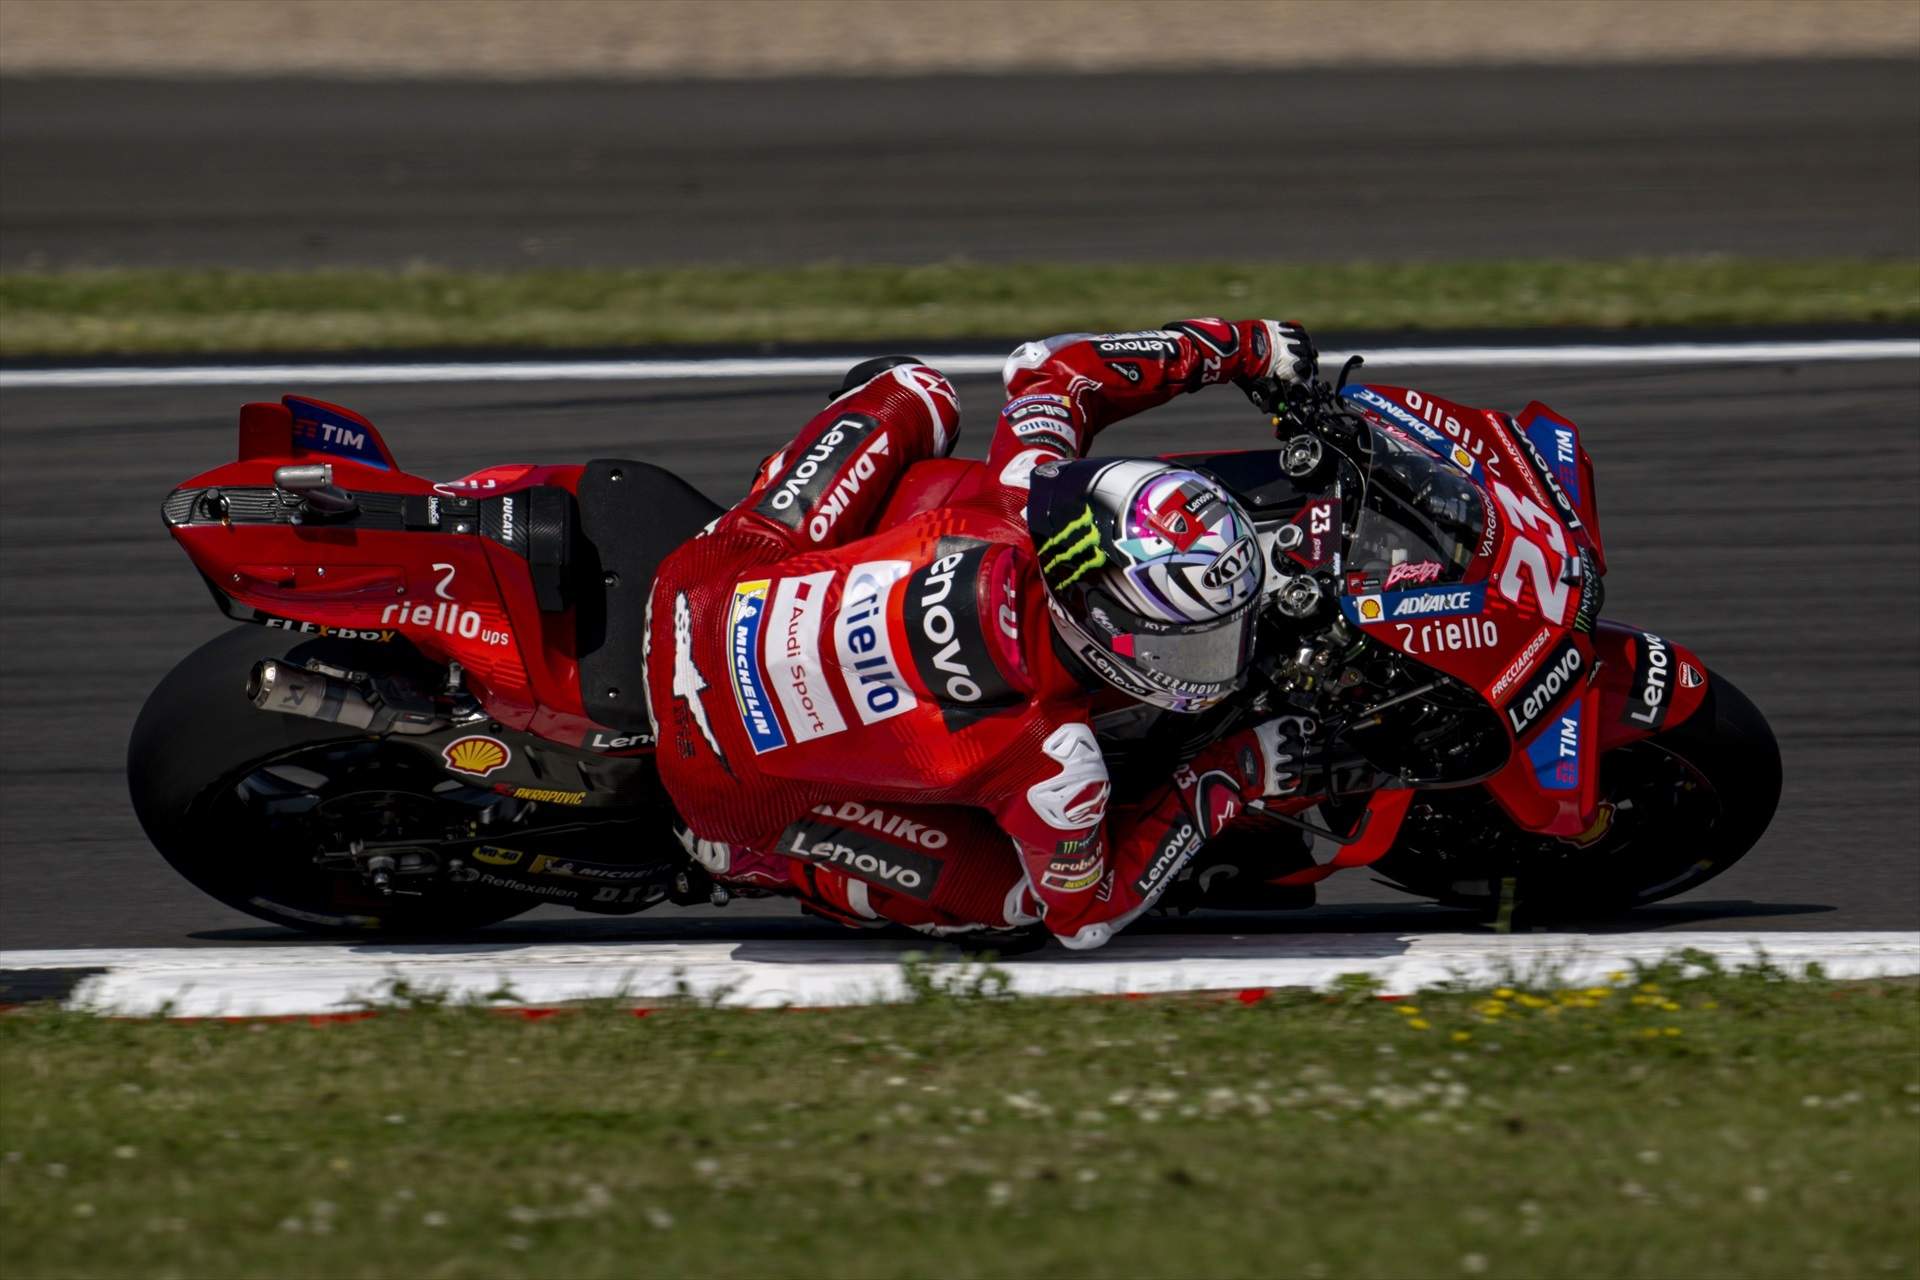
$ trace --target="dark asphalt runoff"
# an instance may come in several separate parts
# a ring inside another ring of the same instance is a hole
[[[1784,746],[1787,794],[1770,832],[1741,865],[1691,895],[1623,918],[1617,928],[1862,929],[1920,927],[1920,869],[1914,833],[1920,774],[1920,616],[1912,586],[1920,574],[1920,363],[1885,362],[1708,369],[1397,371],[1391,380],[1514,410],[1536,395],[1581,422],[1596,465],[1610,564],[1608,611],[1686,643],[1741,686],[1769,716]],[[232,456],[236,406],[296,389],[358,407],[378,423],[405,468],[450,479],[486,462],[632,456],[669,466],[723,501],[741,493],[747,469],[820,405],[826,386],[809,382],[560,383],[476,386],[242,386],[202,389],[6,392],[0,436],[0,818],[0,947],[183,945],[294,938],[199,896],[148,849],[124,795],[123,756],[127,732],[147,692],[180,656],[227,625],[159,523],[159,500],[179,480]],[[549,912],[486,932],[488,939],[788,936],[829,929],[772,909],[604,918]],[[1152,928],[1340,931],[1462,928],[1464,917],[1400,897],[1351,872],[1330,882],[1316,913],[1145,925]],[[1265,426],[1232,391],[1213,390],[1113,429],[1104,453],[1262,445]],[[992,377],[959,381],[971,429],[961,448],[978,456],[996,402]]]
[[[10,80],[0,83],[0,266],[221,264],[268,269],[429,261],[480,268],[731,262],[1386,260],[1726,253],[1765,256],[1920,253],[1920,76],[1909,61],[1672,66],[1294,70],[1261,74],[872,78],[681,84]]]

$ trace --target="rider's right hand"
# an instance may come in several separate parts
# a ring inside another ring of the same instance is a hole
[[[1266,372],[1259,376],[1242,376],[1234,381],[1261,412],[1272,415],[1282,412],[1287,405],[1290,389],[1312,381],[1318,373],[1318,354],[1311,338],[1303,326],[1291,321],[1260,320],[1253,322],[1264,329],[1267,341],[1269,363]]]
[[[1284,384],[1304,383],[1313,379],[1318,373],[1318,354],[1310,335],[1298,322],[1263,320],[1261,324],[1267,329],[1272,361],[1267,376]]]

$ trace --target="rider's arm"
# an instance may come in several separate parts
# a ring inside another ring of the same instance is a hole
[[[1069,334],[1024,344],[1009,356],[1003,374],[1007,396],[989,449],[989,467],[1001,469],[1022,453],[1038,449],[1047,457],[1083,457],[1096,434],[1107,425],[1209,384],[1274,379],[1286,384],[1312,376],[1316,357],[1310,339],[1298,325],[1267,320],[1226,321],[1208,318],[1174,322],[1159,330],[1099,335]]]

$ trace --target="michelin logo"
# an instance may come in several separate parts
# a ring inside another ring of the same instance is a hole
[[[787,739],[772,709],[760,654],[760,641],[768,597],[769,580],[763,579],[736,584],[729,620],[730,666],[738,710],[757,754],[787,746]]]

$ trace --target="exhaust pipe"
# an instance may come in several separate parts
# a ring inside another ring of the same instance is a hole
[[[246,697],[259,709],[366,729],[373,725],[378,710],[361,691],[350,683],[279,660],[265,660],[254,664],[246,683]]]
[[[426,700],[416,707],[403,706],[363,689],[357,684],[276,658],[255,663],[245,683],[246,698],[261,710],[319,720],[379,734],[395,733],[414,735],[433,732],[452,723]]]

